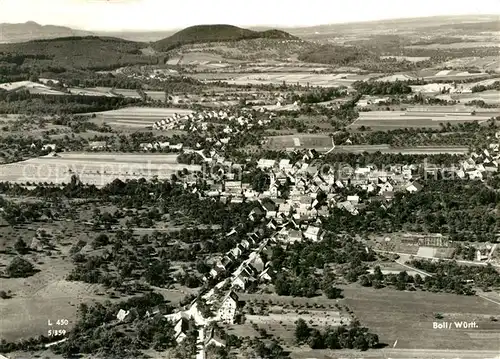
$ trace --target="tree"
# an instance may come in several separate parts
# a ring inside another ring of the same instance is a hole
[[[372,286],[372,281],[371,281],[369,276],[367,275],[361,275],[359,278],[360,284],[363,286],[368,287]]]
[[[382,272],[380,266],[377,265],[374,269],[374,271],[373,278],[379,281],[382,281],[384,277]]]
[[[28,261],[20,257],[15,257],[12,261],[6,268],[6,272],[9,277],[15,278],[19,278],[31,276],[35,273],[35,269],[33,265]]]
[[[94,240],[92,243],[93,248],[95,249],[100,247],[105,246],[109,244],[109,239],[107,235],[105,234],[99,234]]]
[[[26,254],[29,250],[24,240],[20,238],[15,242],[15,243],[14,247],[17,252],[22,255],[22,254]]]
[[[333,299],[342,298],[342,289],[332,286],[330,286],[326,288],[325,287],[324,292],[328,299]]]
[[[305,343],[308,339],[310,335],[310,329],[307,324],[303,319],[299,318],[296,322],[295,334],[295,338],[298,344],[300,344]]]

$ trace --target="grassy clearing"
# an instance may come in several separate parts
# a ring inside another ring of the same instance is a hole
[[[198,171],[202,168],[197,165],[178,164],[176,161],[177,155],[148,154],[144,153],[130,154],[102,153],[83,153],[62,153],[56,157],[49,156],[36,158],[25,161],[0,166],[0,181],[8,181],[14,183],[53,183],[58,184],[69,183],[73,174],[77,174],[82,182],[99,186],[103,186],[117,178],[122,180],[146,178],[151,179],[156,176],[160,179],[168,179],[173,174],[185,168],[191,171]]]
[[[499,306],[475,296],[471,297],[421,292],[402,292],[385,289],[379,290],[368,288],[359,288],[345,287],[344,292],[344,301],[354,312],[361,322],[380,336],[381,341],[392,346],[397,339],[397,348],[415,349],[419,348],[438,349],[462,349],[466,350],[485,349],[498,350],[498,341],[491,338],[500,335],[500,326],[489,320],[490,316],[498,316]],[[446,321],[476,321],[482,329],[458,329],[448,330],[432,329],[435,321],[439,322]],[[443,314],[443,319],[435,319],[436,312]]]

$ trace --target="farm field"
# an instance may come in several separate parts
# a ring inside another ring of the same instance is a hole
[[[245,74],[235,74],[230,77],[226,75],[224,78],[220,78],[220,81],[224,81],[230,84],[242,85],[251,84],[281,84],[284,82],[290,84],[294,84],[299,83],[300,85],[321,86],[349,86],[356,81],[367,80],[380,74],[375,74],[363,75],[350,73],[336,74],[323,74],[301,73],[289,73],[269,73],[253,74],[249,73]]]
[[[490,316],[498,316],[500,309],[498,305],[487,301],[475,296],[471,297],[423,292],[401,292],[387,289],[377,290],[369,288],[358,288],[344,287],[344,301],[354,312],[361,322],[380,336],[380,341],[392,347],[397,340],[396,348],[415,349],[447,349],[478,350],[497,350],[499,346],[500,323],[491,321]],[[477,322],[478,328],[474,329],[457,329],[447,330],[433,329],[433,322],[442,322],[444,321],[458,321]],[[440,320],[435,318],[435,313],[440,313],[444,318]]]
[[[453,59],[445,62],[440,65],[440,67],[450,67],[454,68],[473,67],[477,67],[485,71],[490,70],[488,71],[500,72],[500,58],[497,56],[490,56],[486,57],[469,57]]]
[[[409,147],[401,148],[391,148],[389,145],[383,144],[381,145],[335,145],[335,149],[331,152],[339,152],[360,153],[367,152],[371,153],[379,151],[382,153],[420,154],[438,154],[442,153],[459,154],[465,154],[469,152],[468,147],[464,146],[448,146],[444,147],[436,146]],[[283,150],[292,151],[303,148],[314,149],[321,153],[332,149],[332,143],[330,137],[326,135],[283,135],[281,136],[273,136],[267,137],[265,147],[269,149],[278,150]]]
[[[475,101],[473,100],[483,101],[487,104],[496,105],[500,105],[500,91],[492,90],[488,91],[473,93],[458,93],[450,95],[453,100],[458,100],[463,103],[466,102]],[[497,109],[497,112],[500,113],[500,109]]]
[[[116,179],[122,180],[143,178],[150,179],[157,177],[161,179],[168,179],[173,174],[185,168],[191,171],[200,171],[202,166],[180,164],[176,162],[177,155],[168,155],[140,153],[136,154],[100,153],[61,153],[57,156],[46,156],[0,166],[0,181],[8,181],[14,183],[51,183],[58,184],[69,183],[72,175],[76,173],[82,182],[102,187]]]
[[[469,42],[461,42],[446,44],[437,44],[439,43],[424,45],[415,45],[407,46],[407,48],[420,49],[465,49],[481,47],[499,47],[500,45],[498,42],[492,41],[479,41],[475,42],[471,41]]]
[[[485,72],[481,72],[477,73],[460,70],[440,70],[429,69],[414,73],[400,73],[392,75],[380,77],[375,80],[378,81],[387,82],[404,81],[420,79],[423,79],[427,81],[450,81],[470,79],[481,79],[489,76],[489,74]]]
[[[93,88],[87,88],[83,90],[93,92],[106,94],[110,94],[112,89],[114,94],[120,95],[126,97],[139,99],[140,97],[137,91],[133,89],[123,89],[117,88],[113,89],[109,87],[97,87]],[[154,100],[165,100],[165,93],[161,91],[150,91],[146,90],[145,93]]]
[[[349,127],[354,129],[362,126],[377,130],[388,130],[402,128],[439,128],[441,123],[463,123],[476,121],[482,123],[498,115],[498,110],[494,109],[491,111],[479,109],[476,110],[472,107],[468,108],[466,113],[458,110],[447,112],[447,108],[431,107],[423,107],[421,108],[415,108],[404,111],[376,111],[360,112],[358,117]],[[473,110],[477,111],[475,115],[470,115]]]
[[[331,138],[327,135],[317,134],[299,134],[295,135],[291,135],[271,136],[266,138],[266,142],[265,146],[269,148],[278,150],[288,148],[292,148],[296,149],[301,148],[312,148],[323,147],[328,149],[332,148],[332,142]]]
[[[111,126],[121,126],[133,128],[144,128],[148,126],[152,126],[156,122],[162,119],[173,116],[176,113],[183,115],[192,113],[193,111],[184,109],[166,108],[133,107],[116,110],[95,113],[97,119],[101,119],[107,124]]]
[[[46,85],[29,81],[20,81],[18,82],[4,83],[0,84],[0,89],[8,91],[17,91],[23,89],[27,90],[31,94],[59,95],[69,95],[61,91],[55,90]]]

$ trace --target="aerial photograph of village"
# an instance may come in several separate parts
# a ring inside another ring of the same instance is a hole
[[[451,1],[349,0],[311,0],[302,3],[282,0],[0,0],[0,359],[288,359],[500,359],[500,4],[497,0]]]

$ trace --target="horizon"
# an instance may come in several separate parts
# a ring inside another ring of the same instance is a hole
[[[437,4],[430,0],[422,0],[418,3],[404,4],[397,0],[382,0],[376,4],[365,0],[355,0],[337,5],[331,0],[311,0],[306,9],[298,9],[284,0],[276,0],[271,3],[264,0],[256,0],[251,3],[241,3],[240,8],[234,9],[234,1],[226,0],[213,0],[210,4],[196,0],[188,0],[170,6],[163,0],[51,0],[51,7],[44,6],[39,0],[0,0],[0,23],[18,23],[35,22],[43,26],[50,25],[69,27],[78,30],[97,32],[149,32],[170,31],[200,24],[229,24],[242,27],[259,27],[294,28],[327,25],[357,23],[446,16],[499,16],[497,0],[479,0],[472,3],[456,3],[450,0],[442,0]],[[261,8],[268,8],[267,12],[262,12]],[[293,10],[284,13],[283,9]]]

